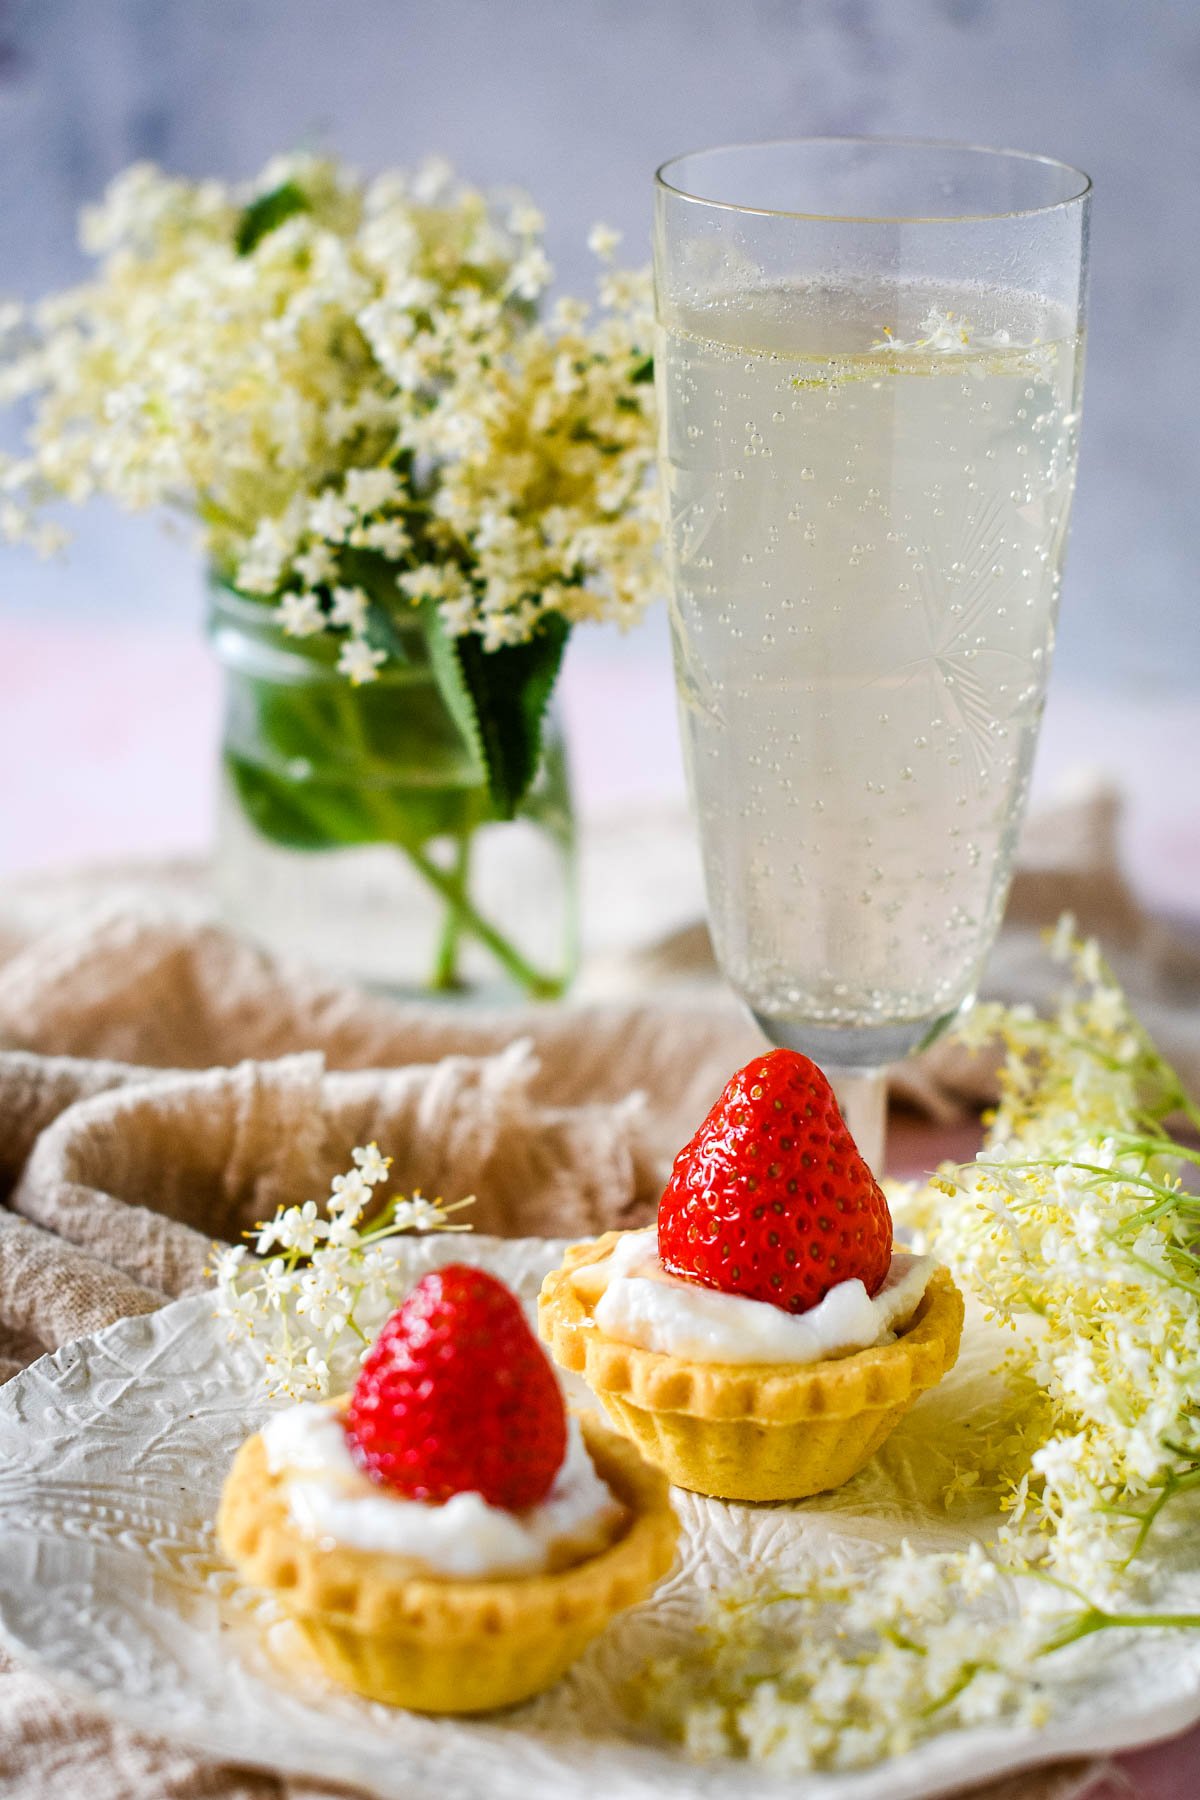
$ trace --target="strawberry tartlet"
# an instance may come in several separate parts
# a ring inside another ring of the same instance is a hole
[[[499,1282],[474,1266],[451,1265],[419,1281],[370,1349],[352,1394],[329,1404],[299,1404],[277,1413],[241,1447],[225,1485],[217,1521],[218,1540],[245,1580],[274,1592],[329,1675],[369,1698],[422,1711],[470,1713],[511,1705],[549,1687],[614,1616],[647,1594],[672,1564],[677,1530],[664,1479],[627,1442],[598,1426],[568,1419],[554,1371],[524,1319],[518,1300]]]
[[[582,1374],[615,1425],[678,1485],[722,1499],[794,1500],[839,1486],[862,1468],[921,1394],[938,1382],[956,1360],[964,1315],[961,1297],[944,1267],[895,1247],[887,1200],[853,1143],[828,1082],[816,1065],[798,1053],[779,1048],[756,1058],[735,1075],[675,1163],[658,1209],[657,1230],[613,1233],[572,1248],[543,1286],[538,1308],[541,1333],[560,1366]]]

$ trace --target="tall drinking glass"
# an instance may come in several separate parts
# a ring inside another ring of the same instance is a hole
[[[711,929],[719,963],[772,1041],[807,1052],[828,1071],[868,1162],[881,1165],[886,1064],[931,1041],[972,997],[1003,910],[1044,700],[1076,463],[1090,182],[1080,172],[1045,158],[935,142],[817,139],[707,150],[670,161],[657,174],[655,244],[662,472],[667,508],[674,650],[683,742],[702,843]]]

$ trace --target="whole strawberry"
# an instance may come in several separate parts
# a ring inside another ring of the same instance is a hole
[[[888,1274],[892,1250],[892,1221],[884,1195],[855,1146],[825,1075],[807,1057],[784,1048],[756,1057],[732,1078],[691,1141],[678,1153],[657,1213],[660,1262],[673,1274],[728,1292],[772,1303],[789,1312],[806,1312],[837,1284],[858,1277],[873,1295]]]
[[[388,1321],[365,1360],[346,1412],[345,1429],[355,1459],[367,1474],[407,1498],[440,1504],[459,1492],[479,1492],[489,1504],[518,1512],[546,1498],[566,1451],[566,1417],[559,1384],[516,1299],[497,1279],[478,1269],[456,1263],[424,1277]]]

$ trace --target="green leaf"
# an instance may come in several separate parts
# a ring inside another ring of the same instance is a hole
[[[634,365],[630,374],[631,381],[636,384],[650,383],[654,378],[654,361],[652,356],[647,355]]]
[[[301,188],[293,182],[286,182],[257,198],[246,207],[239,221],[235,238],[236,249],[240,255],[248,255],[264,237],[282,225],[287,219],[310,209],[310,202]]]
[[[422,609],[433,672],[448,708],[471,748],[486,779],[497,817],[512,819],[537,774],[541,755],[543,722],[571,628],[559,614],[546,614],[529,642],[486,651],[476,633],[454,638],[445,631],[435,604],[427,603]]]
[[[391,660],[404,665],[411,661],[410,648],[392,613],[397,601],[396,565],[377,552],[346,548],[339,553],[339,572],[341,580],[350,585],[361,587],[368,594],[368,641],[375,648],[384,650]],[[412,624],[416,627],[420,622],[414,613]]]

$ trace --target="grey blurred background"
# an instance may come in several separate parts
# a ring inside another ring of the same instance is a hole
[[[551,254],[568,289],[592,278],[583,237],[596,218],[621,227],[629,260],[646,256],[652,168],[672,153],[709,142],[786,134],[860,132],[950,136],[1051,153],[1086,168],[1096,182],[1091,324],[1082,469],[1066,588],[1058,677],[1130,690],[1189,687],[1200,675],[1200,613],[1196,591],[1200,433],[1196,428],[1197,299],[1200,294],[1200,5],[1121,0],[338,0],[0,0],[0,290],[33,296],[77,274],[76,210],[132,158],[151,158],[190,174],[246,175],[281,146],[328,146],[368,169],[442,150],[473,179],[527,184],[548,217]],[[99,512],[82,523],[69,562],[41,568],[26,553],[0,552],[0,605],[194,610],[199,601],[191,553],[150,526]]]
[[[580,291],[593,280],[585,236],[596,219],[622,228],[629,262],[647,259],[653,169],[671,154],[713,142],[810,133],[891,133],[968,139],[1052,154],[1088,169],[1096,183],[1091,325],[1079,494],[1065,586],[1060,648],[1034,776],[1034,811],[1100,784],[1121,795],[1121,856],[1136,891],[1154,910],[1200,921],[1200,613],[1196,591],[1200,466],[1196,373],[1200,279],[1200,0],[0,0],[0,292],[32,297],[77,278],[86,266],[75,248],[76,212],[131,160],[149,157],[185,174],[244,177],[284,147],[326,147],[369,171],[442,151],[476,182],[528,186],[544,212],[562,289]],[[79,518],[67,558],[42,565],[26,550],[0,546],[0,876],[162,857],[204,857],[212,841],[221,686],[202,639],[201,563],[186,533],[97,506]],[[683,792],[665,619],[661,612],[626,637],[595,628],[575,634],[562,684],[580,810],[601,867],[605,821],[643,818],[649,844],[679,815]],[[680,917],[699,911],[698,874],[690,864],[678,884]],[[645,876],[654,892],[671,883],[660,869]]]

